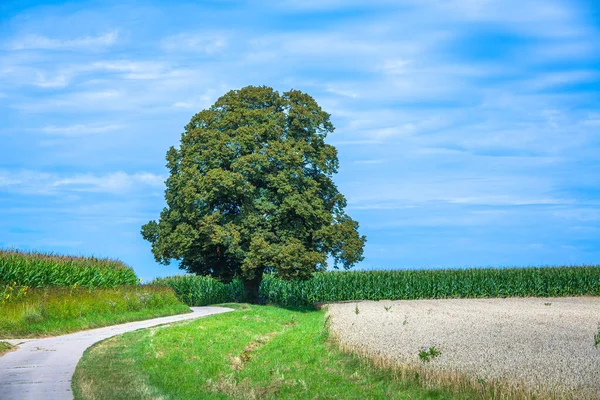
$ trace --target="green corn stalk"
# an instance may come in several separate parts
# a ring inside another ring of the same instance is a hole
[[[78,257],[32,252],[25,252],[14,250],[0,250],[0,283],[6,284],[15,282],[19,285],[24,285],[35,288],[48,287],[68,287],[76,284],[81,287],[94,288],[106,288],[127,285],[135,285],[139,282],[134,271],[120,261],[108,259],[100,259],[93,257]]]

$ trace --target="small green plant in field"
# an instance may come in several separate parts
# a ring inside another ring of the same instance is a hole
[[[390,311],[392,307],[393,306],[384,306],[384,308],[386,311]]]
[[[408,324],[408,317],[406,314],[405,317],[403,321],[403,324],[404,326]]]
[[[478,379],[477,377],[477,382],[480,386],[482,390],[485,390],[486,386],[488,385],[489,381],[487,377],[479,377]]]
[[[429,362],[433,359],[441,355],[441,351],[434,346],[432,346],[427,349],[426,347],[421,348],[419,352],[419,358],[424,362]]]
[[[552,303],[550,302],[545,302],[544,305],[547,306],[551,306]]]
[[[358,309],[358,304],[356,304],[355,307],[355,313],[357,316],[360,312],[359,307]]]
[[[597,349],[600,344],[600,322],[598,325],[598,329],[594,336],[594,347]]]

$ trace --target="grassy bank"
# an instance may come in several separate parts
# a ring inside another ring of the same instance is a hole
[[[10,285],[0,289],[0,338],[24,338],[56,335],[132,321],[188,312],[189,308],[181,303],[170,288],[150,286],[126,286],[114,288],[87,289],[74,285],[70,288],[48,288],[34,289],[24,286]]]
[[[14,346],[7,342],[4,342],[0,341],[0,356],[1,356],[13,350],[14,348]]]
[[[397,379],[387,370],[380,370],[354,356],[341,353],[329,343],[324,321],[324,312],[311,310],[294,311],[268,306],[241,306],[239,310],[170,327],[160,327],[130,333],[104,341],[87,350],[77,367],[72,384],[76,399],[141,399],[152,398],[203,399],[249,398],[350,399],[448,399],[454,397],[439,390],[423,389],[417,381]],[[458,398],[473,398],[469,393],[463,393]]]
[[[580,266],[576,267],[549,267],[418,270],[364,271],[316,273],[312,279],[305,281],[282,281],[271,275],[266,275],[260,287],[260,296],[265,303],[287,306],[303,306],[319,303],[355,300],[390,300],[456,298],[533,297],[556,297],[563,296],[600,295],[600,266]],[[241,281],[224,284],[208,277],[180,276],[160,279],[156,283],[172,287],[180,299],[190,305],[204,305],[227,301],[238,301],[241,295],[242,287]]]
[[[63,287],[75,285],[91,288],[112,287],[123,285],[133,285],[138,283],[138,279],[133,270],[118,260],[102,259],[87,257],[67,256],[34,252],[25,252],[14,250],[0,250],[0,284],[10,284],[14,282],[20,285],[38,288],[43,287]]]

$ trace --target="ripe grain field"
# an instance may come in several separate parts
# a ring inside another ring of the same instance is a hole
[[[381,301],[348,302],[328,305],[328,312],[332,332],[347,351],[358,352],[385,366],[393,365],[409,374],[419,373],[423,380],[451,386],[468,386],[481,387],[496,398],[539,398],[600,399],[600,346],[594,346],[600,320],[600,297],[570,298],[445,299],[441,300]]]

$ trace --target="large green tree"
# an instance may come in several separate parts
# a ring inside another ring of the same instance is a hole
[[[296,90],[281,94],[268,87],[248,87],[226,93],[213,106],[194,115],[182,134],[180,148],[171,147],[167,153],[167,166],[171,174],[166,182],[165,196],[167,205],[162,211],[158,221],[151,221],[142,227],[142,236],[151,243],[155,259],[164,264],[179,259],[180,268],[192,273],[214,276],[226,282],[238,276],[244,281],[244,291],[250,301],[258,300],[258,289],[264,272],[271,272],[284,279],[307,279],[316,271],[326,270],[328,258],[334,259],[334,267],[349,268],[363,259],[364,236],[358,234],[358,224],[345,213],[346,200],[338,190],[332,179],[338,168],[337,150],[325,142],[326,135],[334,130],[329,114],[323,111],[311,96]]]

